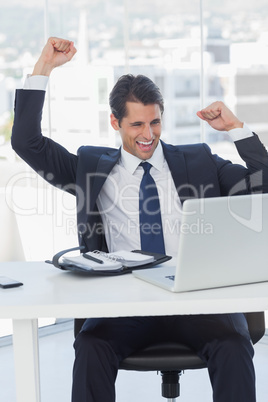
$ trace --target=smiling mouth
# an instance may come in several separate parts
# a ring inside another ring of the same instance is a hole
[[[151,141],[138,141],[136,142],[140,149],[145,150],[150,150],[153,144],[154,140],[153,138]]]

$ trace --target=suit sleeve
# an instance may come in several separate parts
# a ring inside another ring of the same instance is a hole
[[[77,156],[72,154],[59,144],[48,138],[42,135],[41,128],[42,113],[45,96],[45,91],[33,90],[16,90],[15,111],[11,142],[13,148],[18,155],[41,176],[51,184],[69,192],[75,194],[76,173],[77,165]]]
[[[268,153],[256,134],[252,136],[235,142],[238,153],[245,163],[246,167],[239,165],[225,162],[215,155],[218,170],[218,176],[223,195],[241,194],[259,192],[268,193]]]

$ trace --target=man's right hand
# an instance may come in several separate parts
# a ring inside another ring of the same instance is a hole
[[[47,42],[34,68],[33,75],[40,75],[49,76],[51,72],[54,68],[62,65],[71,60],[77,51],[72,41],[67,40],[55,37],[50,37]]]

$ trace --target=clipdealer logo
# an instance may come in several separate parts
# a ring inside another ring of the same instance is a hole
[[[263,183],[262,173],[259,171],[249,176],[249,183],[251,190],[256,189],[256,192],[248,195],[248,199],[245,202],[243,210],[238,211],[236,208],[236,201],[235,203],[236,194],[242,191],[246,191],[248,187],[245,179],[236,184],[232,189],[229,194],[228,201],[228,209],[232,217],[238,222],[242,225],[253,231],[257,232],[261,232],[263,229],[263,203],[262,192],[257,190],[261,188]]]
[[[242,225],[253,231],[257,232],[261,232],[263,228],[263,202],[261,194],[253,194],[249,196],[248,201],[245,201],[245,207],[243,211],[237,211],[235,207],[234,197],[228,197],[228,209],[232,217],[238,222]]]

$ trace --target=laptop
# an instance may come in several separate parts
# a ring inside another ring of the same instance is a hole
[[[238,285],[268,281],[268,254],[267,250],[268,238],[268,194],[256,194],[227,197],[222,197],[185,200],[183,207],[177,258],[173,266],[161,266],[132,272],[134,276],[174,292],[182,292]]]

